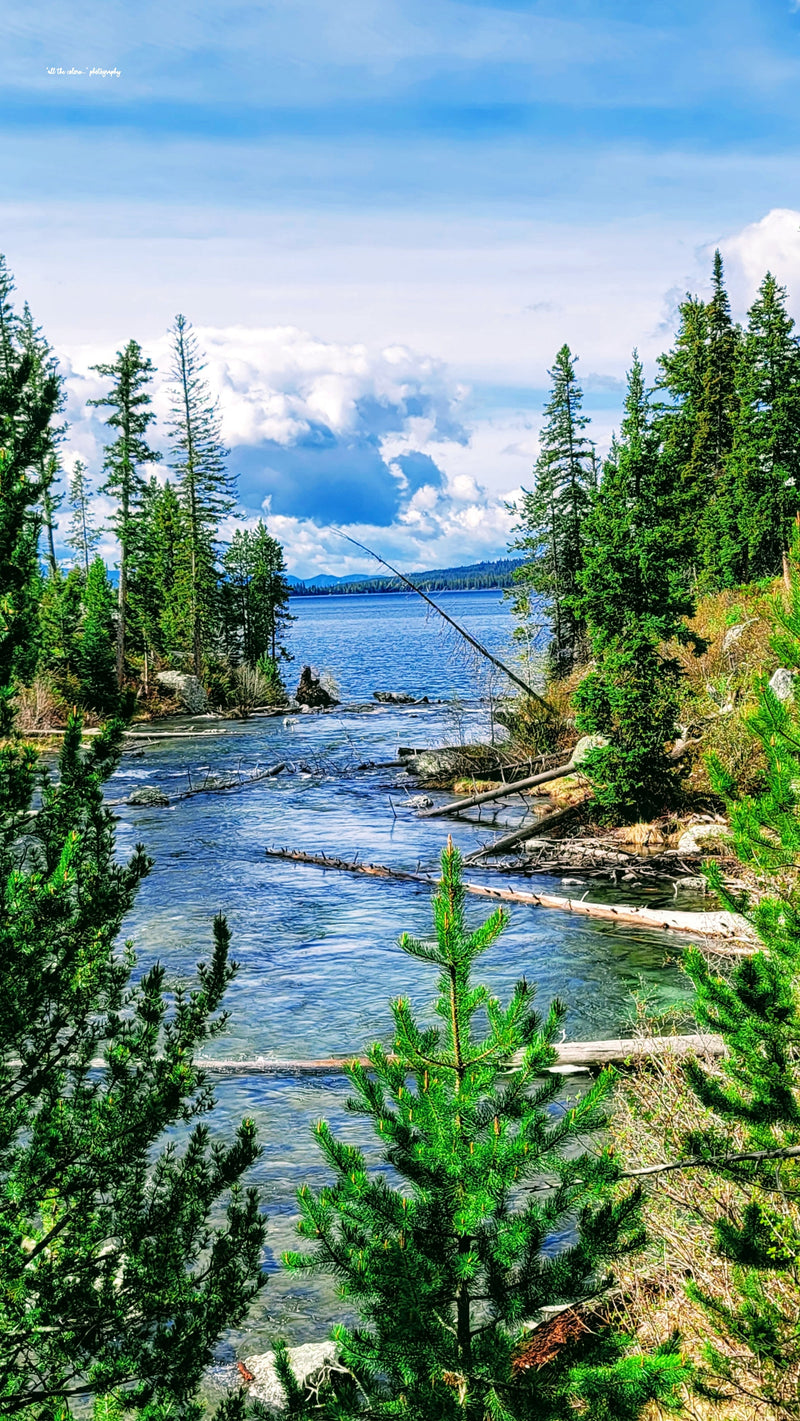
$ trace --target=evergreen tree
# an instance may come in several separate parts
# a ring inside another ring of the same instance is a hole
[[[662,643],[676,636],[685,637],[683,619],[694,611],[685,586],[680,529],[669,464],[660,454],[641,363],[635,353],[628,383],[620,441],[615,441],[585,525],[585,551],[573,613],[587,622],[595,666],[575,694],[579,730],[608,740],[590,751],[582,767],[592,782],[596,806],[603,818],[645,818],[674,805],[679,789],[680,765],[667,754],[666,742],[675,738],[680,670],[677,662],[663,653]]]
[[[202,373],[205,367],[191,326],[182,315],[177,315],[173,329],[172,404],[173,414],[170,430],[173,451],[172,468],[176,478],[178,494],[186,519],[190,561],[191,650],[195,673],[201,675],[204,647],[213,635],[217,609],[216,542],[220,520],[235,507],[235,482],[224,466],[227,452],[222,445],[218,412]]]
[[[30,682],[35,672],[38,655],[38,627],[37,604],[40,579],[37,550],[41,523],[40,502],[43,490],[38,470],[50,447],[51,423],[61,395],[56,375],[51,372],[40,379],[30,352],[18,349],[19,322],[11,306],[12,281],[4,262],[0,257],[0,565],[3,581],[0,590],[0,737],[7,732],[15,678]]]
[[[148,667],[155,659],[180,660],[191,643],[191,562],[186,519],[171,481],[161,485],[152,477],[143,495],[140,515],[137,520],[135,570],[130,586],[130,597],[134,641],[144,656],[146,681]]]
[[[269,534],[260,519],[255,529],[237,530],[223,558],[225,580],[228,642],[235,659],[240,659],[252,666],[266,657],[276,669],[280,659],[290,659],[281,642],[281,636],[287,625],[294,619],[288,611],[290,593],[285,574],[285,564],[282,545]]]
[[[726,889],[719,865],[706,865],[706,875],[727,907],[746,914],[761,944],[753,955],[740,959],[732,972],[719,973],[697,949],[689,952],[686,965],[697,991],[695,1014],[702,1029],[721,1034],[726,1048],[717,1073],[688,1062],[688,1078],[703,1103],[713,1112],[713,1125],[686,1141],[687,1152],[709,1159],[709,1168],[737,1187],[714,1223],[716,1248],[735,1268],[720,1295],[690,1285],[694,1297],[705,1307],[710,1325],[706,1353],[710,1391],[719,1398],[732,1395],[762,1404],[766,1415],[795,1415],[800,1348],[797,1323],[797,1259],[800,1254],[800,1177],[796,1158],[770,1158],[725,1164],[725,1156],[749,1152],[796,1152],[800,1146],[800,991],[800,893],[796,871],[800,846],[800,711],[796,699],[778,700],[764,677],[758,709],[748,722],[765,758],[768,771],[761,794],[740,796],[732,777],[712,762],[714,787],[728,802],[734,850],[766,893],[753,902]],[[774,604],[777,629],[772,647],[785,666],[800,671],[800,544],[796,542],[790,566],[791,593],[787,606],[779,598]],[[761,1376],[761,1395],[753,1396],[752,1371]]]
[[[800,504],[800,344],[794,332],[794,323],[786,309],[786,292],[768,272],[748,316],[748,325],[737,369],[737,415],[725,482],[724,515],[718,553],[720,580],[727,585],[757,580],[780,572],[789,547],[792,523]]]
[[[46,553],[51,577],[57,574],[54,534],[56,513],[63,502],[63,495],[55,492],[55,486],[61,481],[57,450],[66,429],[66,424],[56,426],[51,421],[48,440],[37,461],[36,471],[41,488],[42,522],[46,540]],[[41,395],[48,381],[55,380],[59,394],[54,407],[54,415],[62,411],[66,403],[66,393],[54,354],[41,329],[34,324],[30,309],[26,301],[19,327],[20,349],[31,357],[31,381]]]
[[[43,581],[38,599],[38,616],[40,640],[40,655],[39,666],[69,705],[84,704],[81,687],[82,672],[80,643],[85,583],[85,574],[79,569],[73,567],[65,577],[60,571]]]
[[[133,954],[117,945],[118,930],[150,865],[140,845],[126,864],[116,860],[113,816],[103,803],[103,784],[118,763],[123,725],[115,721],[83,752],[79,722],[73,718],[65,735],[58,782],[53,782],[14,735],[11,708],[16,621],[6,616],[0,622],[0,703],[4,717],[0,759],[0,1112],[0,1414],[22,1421],[64,1421],[74,1400],[108,1397],[107,1415],[123,1408],[151,1421],[200,1417],[192,1397],[221,1330],[242,1320],[250,1298],[263,1281],[259,1258],[264,1229],[255,1194],[238,1183],[257,1153],[253,1123],[244,1121],[232,1142],[212,1141],[202,1117],[213,1104],[194,1052],[221,1029],[220,1003],[234,967],[228,961],[229,935],[223,919],[215,919],[213,952],[191,991],[166,992],[164,969],[157,963],[132,984]],[[0,560],[0,607],[13,606],[17,590],[13,546],[24,533],[39,488],[16,478],[0,502],[0,545],[13,554]],[[36,787],[42,791],[36,813],[29,807]],[[10,456],[2,453],[0,474],[4,479]]]
[[[117,500],[117,511],[111,522],[120,546],[116,666],[118,685],[122,687],[124,681],[128,606],[128,586],[131,553],[135,536],[135,524],[144,486],[141,465],[160,461],[161,454],[149,448],[146,439],[148,427],[154,419],[148,387],[155,368],[134,340],[130,340],[112,363],[93,366],[92,370],[114,382],[107,396],[86,402],[91,406],[109,408],[112,412],[106,420],[107,426],[117,434],[112,443],[106,447],[103,468],[107,479],[101,491],[109,493]]]
[[[736,367],[741,338],[739,328],[732,322],[721,255],[716,250],[713,263],[711,300],[706,303],[690,296],[682,305],[679,331],[672,351],[660,358],[661,375],[658,387],[672,395],[673,405],[661,408],[660,434],[679,500],[677,509],[685,559],[703,581],[714,586],[720,581],[719,552],[721,531],[719,497],[726,461],[732,446],[736,404]]]
[[[76,458],[69,486],[69,502],[72,509],[72,515],[66,539],[67,545],[73,549],[79,564],[83,569],[84,575],[88,576],[90,561],[100,541],[101,534],[93,522],[90,507],[91,494],[87,476],[86,464]]]
[[[516,617],[527,620],[536,604],[552,614],[551,671],[555,677],[566,675],[582,657],[585,628],[580,618],[576,617],[573,600],[585,551],[584,520],[597,474],[593,447],[583,432],[590,420],[581,413],[582,393],[575,376],[575,358],[565,344],[557,353],[554,367],[549,372],[553,387],[545,411],[545,423],[540,436],[540,452],[535,468],[535,488],[524,492],[515,510],[519,519],[512,548],[524,555],[524,564],[514,571],[515,592],[511,602]]]
[[[392,1055],[377,1043],[368,1052],[369,1069],[355,1062],[347,1070],[356,1092],[347,1109],[369,1120],[392,1179],[377,1173],[360,1150],[337,1139],[324,1121],[316,1127],[317,1140],[336,1178],[330,1187],[299,1190],[300,1232],[311,1250],[286,1255],[290,1270],[330,1272],[362,1317],[362,1326],[334,1329],[342,1358],[359,1388],[330,1401],[331,1416],[405,1416],[411,1421],[468,1421],[565,1418],[579,1412],[594,1418],[637,1418],[649,1396],[669,1394],[682,1369],[669,1347],[650,1359],[623,1357],[621,1340],[608,1333],[586,1334],[587,1347],[569,1348],[543,1368],[514,1371],[512,1361],[526,1321],[540,1317],[542,1308],[595,1295],[610,1261],[641,1244],[638,1193],[616,1194],[617,1166],[599,1143],[582,1150],[578,1143],[602,1129],[610,1077],[607,1073],[567,1110],[554,1110],[561,1082],[542,1074],[557,1058],[554,1045],[566,1012],[556,1001],[543,1021],[532,1010],[532,987],[519,981],[506,1009],[471,977],[473,962],[495,941],[507,921],[503,908],[473,931],[466,927],[459,852],[449,844],[442,857],[442,881],[433,903],[436,942],[401,937],[403,951],[439,969],[438,1027],[417,1023],[407,998],[392,1003],[395,1031]],[[569,1224],[576,1224],[573,1242],[553,1252],[546,1242]],[[555,1180],[541,1192],[542,1174]]]
[[[105,565],[100,557],[96,557],[90,565],[83,590],[83,613],[79,646],[79,659],[82,687],[82,705],[107,716],[119,707],[119,694],[116,680],[115,629],[115,595],[106,573]]]

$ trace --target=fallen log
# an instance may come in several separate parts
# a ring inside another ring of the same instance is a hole
[[[573,772],[577,767],[571,761],[564,765],[518,781],[505,784],[499,788],[479,793],[475,795],[422,811],[417,817],[423,819],[459,813],[469,808],[474,807],[565,777]]]
[[[473,852],[464,860],[468,865],[488,856],[505,853],[509,849],[527,840],[534,839],[574,816],[576,806],[571,805],[539,818],[535,823],[516,830]]]
[[[694,912],[588,902],[584,899],[575,899],[489,886],[466,882],[463,886],[466,893],[502,902],[512,902],[585,916],[622,925],[681,932],[686,935],[709,940],[714,950],[734,954],[750,954],[758,944],[745,919],[728,911]],[[392,869],[386,866],[343,860],[335,857],[285,849],[265,849],[266,857],[302,864],[389,880],[420,883],[435,888],[439,881],[431,875]],[[717,946],[715,939],[725,946]]]
[[[549,1070],[559,1072],[587,1069],[592,1066],[620,1065],[646,1057],[657,1057],[666,1053],[682,1056],[689,1054],[720,1056],[725,1051],[721,1037],[694,1034],[660,1038],[617,1038],[595,1041],[562,1042],[557,1048],[557,1060]],[[222,1075],[270,1075],[303,1076],[341,1074],[355,1060],[365,1067],[370,1065],[367,1057],[344,1057],[336,1056],[317,1059],[292,1060],[260,1057],[242,1060],[198,1058],[196,1064],[205,1071]],[[511,1058],[511,1066],[517,1058]]]
[[[207,777],[201,785],[193,786],[190,778],[190,788],[175,795],[175,801],[181,801],[201,794],[234,792],[280,774],[286,767],[286,762],[279,763],[254,771],[244,776],[230,776],[224,779],[217,780]]]

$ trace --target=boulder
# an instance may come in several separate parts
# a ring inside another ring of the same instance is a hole
[[[322,686],[319,678],[314,677],[309,666],[304,666],[302,670],[296,693],[295,698],[300,707],[319,708],[327,708],[337,705],[338,701]]]
[[[794,696],[795,680],[792,672],[785,668],[779,666],[773,674],[769,681],[769,686],[775,696],[781,701],[786,701]]]
[[[696,823],[687,828],[682,834],[677,844],[677,852],[684,854],[694,854],[722,852],[729,846],[730,829],[725,825],[710,823]]]
[[[338,1365],[336,1344],[331,1341],[309,1343],[288,1349],[288,1356],[295,1376],[300,1384],[311,1393],[323,1381],[330,1368]],[[261,1402],[268,1410],[278,1414],[283,1412],[286,1402],[284,1391],[276,1372],[273,1351],[252,1356],[244,1360],[243,1366],[253,1380],[246,1384],[250,1397]]]
[[[417,810],[427,809],[433,807],[433,801],[428,795],[419,795],[410,797],[407,801],[407,807]]]
[[[606,746],[608,742],[607,738],[599,734],[582,736],[577,742],[573,750],[571,757],[573,764],[580,765],[586,758],[590,751],[596,748]]]
[[[178,699],[191,714],[200,714],[209,711],[209,702],[204,688],[196,675],[168,670],[157,673],[155,679],[159,688]]]
[[[168,796],[156,786],[142,785],[133,791],[127,798],[127,804],[135,806],[142,806],[163,807],[168,806],[170,802]]]

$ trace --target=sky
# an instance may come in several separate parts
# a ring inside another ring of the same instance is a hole
[[[735,315],[742,318],[767,267],[788,287],[791,310],[800,316],[800,8],[788,0],[629,0],[273,0],[256,4],[86,0],[83,4],[5,2],[0,20],[0,249],[63,365],[70,395],[64,469],[80,454],[99,483],[105,434],[101,411],[85,406],[105,385],[90,369],[134,337],[156,364],[154,443],[167,453],[169,329],[178,311],[190,319],[201,342],[246,520],[264,517],[297,575],[378,571],[331,530],[339,526],[410,571],[505,555],[513,521],[508,505],[530,485],[552,357],[565,341],[576,354],[593,436],[604,451],[616,424],[634,346],[654,379],[656,356],[669,345],[683,294],[706,291],[714,247],[723,252]]]

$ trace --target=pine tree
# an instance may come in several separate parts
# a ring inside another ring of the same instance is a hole
[[[205,367],[191,326],[182,315],[178,315],[171,333],[173,341],[173,364],[171,372],[173,411],[170,433],[173,450],[172,468],[176,478],[179,499],[186,516],[190,558],[190,593],[191,647],[195,673],[201,675],[204,646],[212,635],[215,620],[217,581],[215,544],[221,519],[235,507],[235,482],[224,466],[227,452],[222,445],[218,412],[202,374]]]
[[[107,576],[102,558],[96,557],[90,565],[83,589],[83,613],[79,646],[79,661],[82,686],[82,706],[108,716],[118,709],[119,695],[116,679],[115,630],[115,594]]]
[[[669,462],[661,455],[639,356],[635,353],[630,372],[620,439],[614,443],[585,524],[584,560],[573,605],[574,616],[587,622],[595,667],[580,684],[575,696],[579,730],[608,740],[590,751],[582,767],[592,782],[596,807],[602,817],[644,819],[673,806],[679,793],[680,765],[667,752],[666,743],[675,738],[680,670],[678,663],[662,651],[662,642],[685,635],[683,619],[693,613],[682,560],[682,539]]]
[[[660,358],[661,375],[658,388],[671,394],[673,405],[661,408],[660,434],[668,464],[672,467],[676,494],[680,495],[679,524],[684,534],[684,558],[703,582],[711,586],[720,582],[719,550],[721,531],[719,498],[727,458],[732,446],[737,399],[736,368],[742,333],[732,321],[721,255],[716,250],[713,263],[711,300],[706,303],[689,296],[681,308],[681,321],[674,349]]]
[[[582,657],[585,627],[575,615],[572,602],[583,561],[585,542],[583,522],[597,475],[593,446],[583,433],[590,420],[581,413],[583,396],[575,375],[575,358],[565,344],[557,353],[554,367],[549,372],[553,387],[545,411],[545,423],[540,436],[540,452],[535,468],[535,488],[524,492],[516,510],[519,519],[512,548],[524,555],[524,564],[514,572],[515,592],[511,603],[516,617],[527,620],[535,603],[552,614],[551,671],[557,677],[567,674]]]
[[[112,522],[120,547],[116,662],[118,687],[124,683],[128,605],[128,582],[130,571],[130,557],[135,534],[135,522],[144,486],[141,466],[159,461],[161,454],[149,448],[146,439],[148,427],[154,419],[148,387],[155,368],[134,340],[130,340],[124,350],[118,352],[114,362],[91,367],[100,375],[113,381],[112,388],[105,397],[88,401],[88,405],[112,409],[105,423],[117,436],[106,448],[103,467],[107,479],[101,491],[109,493],[117,500],[117,510]]]
[[[134,571],[130,585],[132,641],[144,658],[144,678],[147,683],[149,666],[156,660],[181,661],[191,645],[191,561],[186,518],[170,480],[162,485],[152,477],[143,494],[141,510],[136,522]]]
[[[786,306],[786,292],[768,272],[748,316],[748,324],[737,371],[737,412],[732,449],[728,460],[723,535],[720,539],[720,580],[729,585],[757,580],[780,572],[789,547],[792,523],[800,504],[800,344]]]
[[[795,698],[779,701],[764,677],[759,706],[748,722],[768,765],[762,793],[741,796],[731,776],[712,761],[713,786],[728,802],[733,843],[738,857],[754,875],[764,895],[752,901],[725,888],[719,865],[706,865],[706,875],[726,906],[747,916],[761,944],[756,952],[739,960],[732,972],[718,973],[698,950],[690,951],[685,964],[697,990],[695,1014],[702,1029],[722,1035],[726,1050],[717,1072],[709,1073],[696,1064],[687,1064],[688,1079],[703,1103],[713,1112],[713,1125],[685,1141],[688,1154],[707,1157],[710,1169],[737,1188],[713,1224],[716,1248],[735,1268],[720,1294],[691,1285],[692,1294],[705,1308],[709,1323],[706,1359],[710,1392],[762,1403],[765,1415],[793,1415],[797,1409],[798,1323],[797,1259],[800,1254],[800,1176],[797,1159],[774,1158],[723,1164],[730,1154],[791,1151],[800,1149],[800,991],[800,890],[796,871],[800,846],[800,709]],[[800,544],[796,542],[790,564],[791,593],[786,606],[781,598],[774,602],[776,626],[773,648],[785,667],[800,671]],[[753,1372],[761,1376],[761,1394],[753,1397]]]
[[[288,611],[290,594],[286,577],[282,545],[269,534],[260,519],[255,529],[237,530],[223,558],[227,609],[227,629],[229,648],[235,657],[252,666],[266,657],[277,670],[280,659],[290,659],[280,640],[285,627],[294,619]]]
[[[3,582],[0,591],[0,736],[7,734],[15,677],[28,682],[35,673],[39,644],[37,606],[40,578],[37,552],[41,523],[40,502],[44,488],[37,472],[50,447],[51,423],[61,395],[57,377],[51,372],[39,379],[31,353],[19,350],[19,321],[10,302],[14,283],[0,257],[0,565]]]
[[[90,561],[100,541],[101,534],[93,522],[90,508],[91,496],[86,466],[80,459],[76,459],[69,485],[69,502],[72,509],[72,515],[66,539],[67,545],[73,549],[79,565],[83,567],[84,575],[88,576]]]
[[[38,458],[36,470],[41,488],[42,523],[46,539],[47,558],[51,577],[57,573],[54,533],[56,513],[63,502],[63,495],[53,491],[60,480],[58,448],[66,430],[66,424],[56,425],[51,422],[46,446]],[[59,394],[54,407],[54,416],[62,411],[66,403],[66,392],[63,380],[59,374],[57,360],[40,327],[35,326],[29,306],[25,301],[19,328],[19,342],[21,351],[29,355],[31,360],[31,381],[40,395],[48,381],[55,380]]]
[[[225,920],[215,919],[213,952],[193,989],[170,992],[158,962],[131,983],[134,958],[129,944],[120,952],[117,933],[151,864],[140,845],[126,864],[116,858],[113,816],[103,803],[103,784],[118,763],[123,724],[114,721],[83,751],[79,721],[73,718],[65,735],[57,783],[38,768],[35,755],[15,737],[11,703],[17,622],[6,614],[0,622],[0,698],[4,738],[0,745],[0,1106],[0,1414],[21,1421],[63,1421],[73,1401],[97,1396],[151,1421],[200,1417],[193,1396],[220,1331],[239,1322],[261,1282],[260,1253],[264,1230],[254,1190],[242,1191],[239,1180],[257,1155],[254,1126],[245,1120],[231,1143],[211,1139],[202,1117],[213,1103],[194,1053],[223,1027],[220,1004],[233,970]],[[1,505],[0,607],[13,609],[17,592],[15,542],[25,534],[39,487],[18,477],[5,482],[10,456],[0,453]],[[22,441],[20,410],[11,420]]]
[[[473,931],[465,923],[460,854],[450,843],[442,856],[442,880],[433,904],[436,941],[400,938],[402,950],[439,970],[436,1026],[418,1023],[406,998],[392,1003],[395,1031],[392,1055],[377,1043],[368,1052],[368,1069],[355,1061],[347,1070],[356,1092],[347,1109],[369,1120],[391,1179],[378,1172],[360,1150],[337,1139],[325,1121],[314,1127],[319,1145],[336,1179],[329,1187],[299,1190],[300,1232],[311,1250],[286,1255],[289,1269],[332,1273],[363,1325],[334,1328],[343,1361],[357,1380],[359,1390],[331,1403],[331,1415],[407,1416],[410,1421],[468,1421],[566,1418],[585,1400],[591,1417],[636,1418],[650,1394],[668,1395],[682,1368],[668,1348],[651,1359],[621,1357],[621,1342],[609,1333],[587,1335],[587,1349],[569,1349],[542,1369],[514,1372],[513,1359],[525,1322],[541,1316],[542,1308],[595,1295],[611,1260],[640,1245],[639,1195],[616,1193],[617,1167],[599,1141],[582,1150],[578,1144],[602,1129],[610,1076],[606,1073],[566,1110],[554,1109],[561,1083],[543,1073],[553,1062],[565,1007],[556,1001],[542,1021],[532,1009],[533,989],[522,979],[505,1008],[471,977],[474,961],[496,940],[507,920],[502,908]],[[575,1221],[575,1234],[568,1246],[552,1251],[546,1242]],[[554,1181],[542,1190],[543,1174]]]

